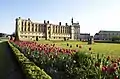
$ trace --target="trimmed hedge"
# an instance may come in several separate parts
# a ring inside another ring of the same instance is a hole
[[[48,75],[47,75],[43,69],[41,69],[38,67],[32,62],[27,58],[23,55],[25,54],[23,54],[15,47],[9,42],[8,43],[13,51],[17,59],[23,70],[23,71],[29,79],[53,79]]]
[[[94,40],[95,43],[113,43],[120,44],[120,41],[112,41],[100,40]]]

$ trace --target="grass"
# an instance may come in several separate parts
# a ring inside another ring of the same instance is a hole
[[[90,46],[92,49],[91,51],[94,53],[96,53],[103,54],[107,56],[109,55],[115,57],[119,57],[120,55],[120,44],[108,43],[95,43],[91,45],[88,45],[87,42],[73,41],[50,41],[40,40],[42,41],[38,41],[38,43],[47,44],[54,44],[52,43],[56,44],[56,46],[64,48],[73,49],[75,49],[84,52],[82,51],[87,52],[89,52],[88,48],[89,49]],[[77,44],[82,46],[82,48],[80,48],[76,47],[76,43]],[[72,48],[71,48],[68,46],[67,45],[68,42],[71,46],[72,44]]]

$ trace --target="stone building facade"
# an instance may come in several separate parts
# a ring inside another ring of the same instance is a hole
[[[21,19],[21,17],[20,17],[16,19],[16,30],[15,28],[16,39],[23,40],[43,40],[41,39],[48,40],[73,40],[77,39],[75,38],[80,31],[78,31],[79,28],[80,30],[80,26],[79,23],[73,23],[73,19],[72,17],[71,24],[72,25],[68,25],[67,22],[65,25],[61,25],[61,23],[60,21],[58,25],[57,25],[49,23],[49,21],[45,21],[44,19],[44,23],[36,23],[30,20],[30,18],[26,19]],[[75,30],[75,28],[76,30],[77,28],[77,34]]]
[[[90,37],[90,33],[80,33],[80,37],[79,37],[81,41],[88,41],[88,40]]]
[[[102,30],[100,31],[94,35],[94,40],[111,40],[112,37],[119,36],[120,38],[120,31],[106,31]]]

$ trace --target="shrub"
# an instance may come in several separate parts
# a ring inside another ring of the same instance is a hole
[[[9,43],[10,46],[16,56],[16,57],[22,68],[24,72],[29,79],[52,79],[50,76],[45,73],[43,69],[41,69],[38,67],[32,62],[30,62],[30,60],[25,57],[24,54],[23,54],[16,48],[11,44]]]
[[[54,79],[119,79],[120,73],[120,59],[114,60],[111,61],[110,57],[100,56],[99,54],[95,55],[90,53],[82,52],[78,52],[74,51],[70,52],[72,50],[68,50],[57,48],[55,46],[52,48],[52,51],[48,51],[50,46],[43,45],[39,45],[33,42],[34,43],[26,42],[12,42],[14,46],[15,46],[20,49],[22,53],[28,58],[32,61],[38,66],[41,68],[42,68]],[[54,47],[55,49],[55,51],[53,51]],[[21,58],[22,56],[23,55],[19,56]],[[21,59],[22,61],[25,59]],[[91,48],[88,49],[91,50]]]

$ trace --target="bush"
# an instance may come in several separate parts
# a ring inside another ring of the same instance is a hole
[[[10,46],[16,56],[16,57],[24,72],[29,79],[52,79],[50,76],[45,73],[43,69],[41,69],[38,67],[32,62],[30,62],[30,60],[25,57],[24,54],[23,54],[16,48],[10,43],[9,44]]]
[[[18,42],[12,42],[14,46],[15,46],[20,49],[22,53],[28,58],[32,61],[38,66],[41,68],[42,68],[54,79],[120,79],[119,77],[120,75],[120,59],[114,60],[111,61],[110,57],[107,58],[103,56],[98,55],[100,54],[95,55],[88,52],[89,53],[83,52],[77,52],[69,53],[69,51],[71,50],[60,53],[60,51],[51,51],[53,52],[49,51],[47,53],[47,50],[49,50],[49,47],[43,45],[43,47],[41,44],[41,46],[35,43],[23,42],[24,43]],[[36,49],[37,47],[41,49],[40,50]],[[21,58],[22,56],[23,55],[19,56]],[[21,59],[22,61],[25,59]],[[59,50],[58,48],[57,50]],[[42,49],[41,47],[42,46]]]
[[[99,41],[96,40],[93,42],[98,43],[113,43],[120,44],[120,41],[112,41],[100,40],[101,41],[97,40]]]

